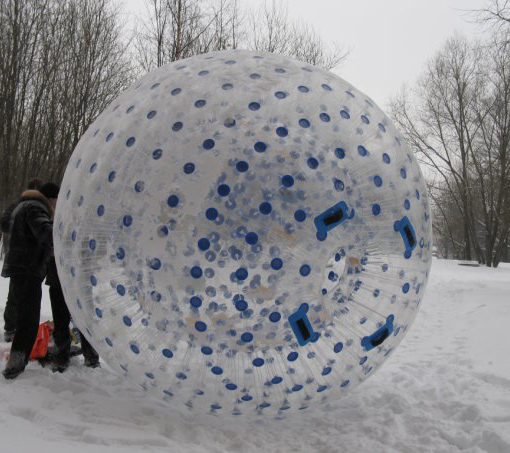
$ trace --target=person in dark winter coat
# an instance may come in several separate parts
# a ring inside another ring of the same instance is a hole
[[[13,294],[18,310],[16,326],[16,332],[13,339],[9,361],[4,369],[3,374],[6,379],[13,379],[23,372],[28,361],[38,332],[42,291],[41,285],[47,273],[47,262],[52,250],[52,229],[53,217],[59,189],[57,185],[52,183],[46,183],[38,190],[28,190],[23,193],[19,203],[12,213],[12,226],[8,252],[5,258],[3,270],[4,275],[11,278]]]
[[[12,284],[11,280],[9,284],[9,289],[4,311],[4,341],[11,342],[14,336],[16,325],[16,313],[17,315],[16,304],[13,295]],[[3,213],[0,219],[0,224],[2,235],[4,252],[7,253],[9,247],[11,228],[12,230],[12,214],[17,205],[19,204],[20,200],[18,200],[11,204]],[[39,178],[34,178],[29,181],[27,188],[30,190],[38,190],[43,183],[43,181]],[[2,272],[2,277],[6,277],[3,270]]]
[[[66,304],[56,267],[55,259],[52,255],[48,263],[48,271],[46,280],[46,284],[49,285],[49,291],[53,317],[54,326],[53,337],[55,346],[54,363],[54,371],[62,372],[66,370],[69,364],[71,351],[71,337],[69,327],[71,318],[69,310]],[[98,354],[80,331],[81,344],[85,367],[95,368],[100,366]]]

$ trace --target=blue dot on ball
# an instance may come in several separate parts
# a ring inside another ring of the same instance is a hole
[[[299,222],[302,222],[306,220],[306,213],[305,211],[300,209],[295,211],[294,216],[295,220]]]
[[[374,178],[374,182],[375,186],[380,187],[381,187],[383,182],[381,177],[377,175]]]
[[[152,156],[154,160],[159,160],[162,156],[162,151],[161,149],[157,149],[153,151]]]
[[[179,200],[178,196],[174,195],[172,195],[168,197],[167,202],[168,206],[173,208],[177,206],[179,202]]]
[[[219,184],[217,191],[219,195],[223,197],[226,196],[230,193],[230,186],[227,184],[221,184],[220,186]]]
[[[277,270],[281,269],[283,265],[283,263],[282,259],[278,258],[273,258],[271,261],[270,265],[272,269]]]
[[[335,353],[338,353],[342,351],[343,347],[343,343],[341,342],[337,342],[334,346],[333,350],[334,350]]]
[[[198,248],[203,251],[208,250],[210,246],[210,242],[209,239],[205,238],[201,238],[198,242]]]
[[[162,350],[162,352],[163,356],[167,358],[171,358],[173,357],[173,353],[170,349],[166,348]]]
[[[235,306],[237,310],[242,312],[246,310],[248,307],[248,303],[243,299],[241,299],[235,302]]]
[[[382,158],[383,162],[387,164],[389,164],[391,161],[390,157],[387,153],[383,153]]]
[[[342,159],[345,158],[345,150],[342,148],[336,148],[335,151],[335,155],[338,159]]]
[[[290,175],[284,175],[281,180],[283,186],[288,188],[293,186],[294,184],[294,178]]]
[[[350,119],[350,114],[345,110],[341,110],[340,112],[340,116],[344,119]]]
[[[212,221],[216,219],[218,217],[218,213],[217,209],[213,208],[208,208],[206,211],[206,217],[207,219]]]
[[[128,138],[126,142],[126,146],[129,147],[133,146],[136,140],[135,137],[132,137]]]
[[[203,272],[200,266],[193,266],[190,270],[190,274],[193,278],[197,279],[203,276]]]
[[[360,145],[359,145],[357,149],[360,156],[366,156],[368,155],[368,151],[367,150],[364,146]]]
[[[184,165],[183,170],[185,174],[190,174],[194,172],[195,168],[195,164],[191,162],[189,162]]]
[[[274,323],[278,322],[281,318],[281,314],[278,312],[272,312],[269,316],[269,320]]]
[[[218,366],[215,366],[211,368],[211,372],[216,375],[221,375],[223,373],[223,369],[222,368]]]
[[[250,333],[250,332],[246,332],[241,335],[241,340],[246,343],[251,342],[253,339],[253,334]]]
[[[213,351],[212,348],[211,348],[207,346],[203,346],[201,349],[201,352],[205,355],[212,355]]]
[[[264,359],[260,358],[255,358],[252,362],[252,364],[256,367],[262,367],[260,366],[264,365]]]
[[[246,234],[245,239],[245,240],[248,244],[253,245],[257,243],[258,241],[258,235],[254,232],[250,232]]]
[[[294,352],[290,352],[287,356],[287,360],[292,362],[293,361],[297,360],[299,354],[297,352],[293,351]]]
[[[248,273],[247,269],[243,268],[238,268],[235,273],[237,279],[242,281],[246,279],[248,277]]]
[[[288,134],[288,130],[284,127],[278,127],[276,130],[276,134],[280,137],[286,137]]]
[[[300,275],[304,277],[309,275],[311,271],[311,269],[309,265],[307,264],[305,264],[301,266],[299,271],[300,273]]]
[[[129,327],[133,325],[132,324],[131,318],[126,315],[123,317],[123,321],[125,325]]]
[[[381,210],[380,205],[376,203],[372,205],[372,212],[374,216],[378,216],[380,214]]]
[[[207,324],[201,321],[197,321],[195,324],[195,329],[200,332],[204,332],[207,328]]]
[[[259,211],[264,215],[268,215],[271,213],[272,209],[272,205],[268,202],[262,202],[259,206]]]
[[[159,270],[160,269],[162,264],[160,259],[156,258],[153,258],[150,262],[150,267],[155,270]]]
[[[324,112],[321,112],[319,116],[322,121],[325,122],[329,122],[331,119],[330,115]]]
[[[257,102],[251,102],[248,106],[250,110],[255,111],[259,110],[260,108],[260,104]]]
[[[236,163],[236,170],[239,172],[246,172],[249,168],[249,164],[245,161],[240,161]]]
[[[303,128],[309,128],[310,126],[310,122],[306,119],[303,118],[299,120],[299,125]]]
[[[203,143],[203,148],[207,150],[213,149],[215,145],[215,141],[212,139],[206,139]]]
[[[307,161],[307,165],[312,169],[316,169],[318,167],[319,163],[317,159],[313,157],[309,157]]]
[[[190,305],[195,308],[199,308],[202,304],[202,301],[200,297],[196,296],[192,296],[190,299]]]
[[[255,151],[261,153],[266,151],[267,147],[266,143],[262,142],[263,141],[259,141],[255,143],[254,147]]]

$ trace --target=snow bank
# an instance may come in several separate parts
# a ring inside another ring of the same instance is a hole
[[[317,452],[475,452],[506,453],[510,451],[510,355],[508,351],[508,325],[510,321],[510,265],[503,265],[498,270],[460,266],[455,262],[435,260],[422,308],[407,337],[380,371],[346,397],[323,411],[298,413],[294,418],[278,421],[271,420],[249,421],[240,418],[226,420],[216,416],[186,417],[172,413],[171,408],[146,397],[141,389],[134,388],[107,368],[90,370],[82,366],[82,359],[74,359],[72,367],[64,374],[56,374],[31,363],[25,373],[13,381],[0,380],[0,453],[38,451],[67,452],[223,452],[227,451],[258,452],[310,451]],[[0,307],[3,311],[7,291],[7,281],[3,278],[0,282]],[[52,318],[46,288],[41,319]]]

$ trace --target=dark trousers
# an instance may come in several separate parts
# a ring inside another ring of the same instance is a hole
[[[11,276],[12,294],[16,302],[17,314],[16,332],[12,344],[11,353],[16,351],[24,353],[25,361],[28,362],[30,354],[36,339],[40,320],[40,312],[42,293],[42,283],[41,279],[35,277],[23,275],[24,276]]]
[[[7,332],[12,332],[16,330],[16,324],[17,310],[15,298],[14,299],[13,281],[14,280],[10,279],[9,286],[9,290],[5,307],[4,312],[4,330]]]
[[[53,336],[56,349],[56,354],[55,361],[62,363],[68,363],[70,356],[71,338],[69,330],[69,326],[71,318],[62,290],[60,286],[50,286],[49,292],[53,316],[54,327]],[[86,361],[93,362],[98,360],[98,354],[86,339],[80,332],[82,352]]]

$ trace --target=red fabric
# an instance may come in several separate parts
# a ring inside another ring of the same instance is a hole
[[[43,358],[47,355],[48,348],[53,330],[53,322],[46,322],[39,325],[38,334],[31,353],[30,358],[31,360]]]

